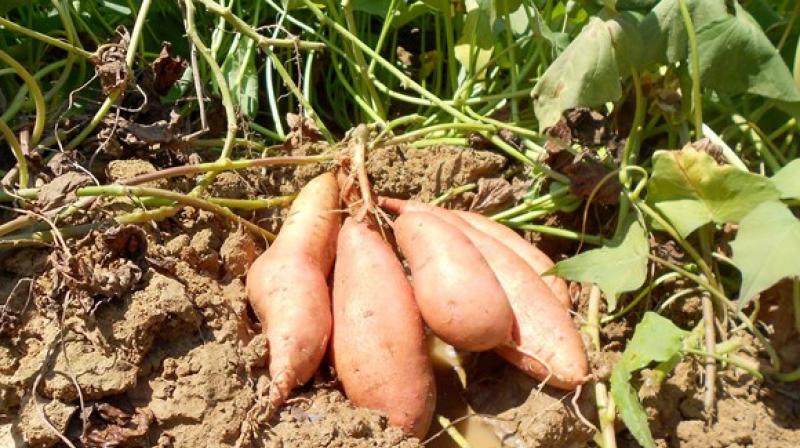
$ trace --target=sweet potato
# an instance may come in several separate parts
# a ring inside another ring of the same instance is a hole
[[[470,226],[458,215],[448,210],[408,200],[401,210],[401,217],[408,213],[429,213],[460,229],[482,254],[495,274],[506,294],[514,312],[515,324],[512,335],[513,343],[495,348],[498,353],[526,373],[540,380],[548,379],[548,384],[565,389],[573,389],[585,381],[589,369],[581,338],[571,321],[568,313],[540,277],[519,255],[496,239]]]
[[[293,203],[288,216],[273,244],[251,266],[247,275],[247,291],[250,302],[265,331],[269,346],[269,370],[273,384],[269,397],[274,408],[286,401],[292,389],[308,381],[317,369],[326,351],[332,327],[329,289],[326,280],[332,268],[340,219],[335,210],[339,208],[338,188],[334,175],[327,173],[312,180],[302,189]]]
[[[490,349],[510,341],[513,318],[512,311],[505,293],[491,269],[482,255],[461,231],[439,218],[428,213],[407,212],[400,215],[394,224],[394,231],[400,250],[408,261],[411,273],[414,295],[423,318],[432,331],[444,341],[457,348],[470,351],[481,351]]]
[[[332,350],[335,368],[347,396],[355,405],[379,411],[387,415],[389,423],[419,438],[424,437],[430,425],[435,405],[435,385],[431,361],[428,355],[423,325],[411,288],[400,263],[390,246],[384,241],[380,234],[365,223],[348,217],[341,229],[334,272],[333,302],[334,322]]]
[[[528,242],[513,230],[482,215],[470,212],[452,210],[448,211],[457,215],[473,227],[494,238],[515,252],[536,272],[540,275],[553,267],[554,263],[549,257],[533,245]],[[569,309],[572,305],[570,296],[566,282],[557,276],[546,275],[541,278],[555,295],[558,300]],[[427,205],[418,202],[401,200],[392,198],[380,197],[379,202],[380,206],[395,213],[399,213],[410,204],[416,204]]]

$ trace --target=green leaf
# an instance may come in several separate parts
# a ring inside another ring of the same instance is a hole
[[[255,64],[255,53],[254,42],[250,39],[240,39],[241,35],[236,35],[229,53],[221,67],[226,79],[234,101],[243,115],[249,118],[254,118],[258,108],[258,79]]]
[[[765,203],[757,207],[740,222],[736,238],[731,244],[733,252],[733,261],[742,274],[742,284],[739,297],[739,306],[743,307],[757,294],[773,285],[785,277],[800,277],[800,265],[797,261],[797,257],[800,252],[800,222],[784,204],[774,201]]]
[[[780,190],[782,199],[800,199],[800,159],[795,159],[784,167],[771,178],[774,185]]]
[[[455,56],[468,73],[472,75],[472,69],[483,69],[477,76],[481,77],[485,73],[486,65],[491,58],[495,45],[493,26],[496,16],[493,2],[489,0],[466,0],[467,12],[462,29],[462,33],[455,46],[454,50]]]
[[[577,106],[598,107],[608,102],[619,100],[622,94],[621,79],[627,77],[630,71],[630,64],[638,65],[638,60],[642,51],[642,42],[637,29],[628,15],[620,15],[606,21],[593,17],[576,38],[550,66],[533,89],[534,106],[540,129],[543,130],[555,124],[560,118],[563,111]]]
[[[653,174],[648,186],[647,200],[673,224],[681,236],[685,237],[704,224],[714,222],[719,224],[739,221],[756,206],[765,201],[777,200],[780,194],[769,179],[753,173],[742,171],[730,165],[721,166],[707,153],[698,151],[688,144],[684,149],[677,151],[657,151],[653,157]]]
[[[645,16],[640,25],[640,31],[642,38],[647,44],[645,49],[644,62],[648,64],[655,63],[672,63],[684,61],[688,58],[688,38],[682,17],[678,0],[662,0]],[[716,19],[723,18],[728,15],[724,0],[685,0],[689,10],[695,30]]]
[[[663,362],[672,358],[680,352],[683,341],[689,333],[679,328],[669,320],[653,312],[647,312],[641,321],[636,327],[633,337],[628,343],[620,361],[615,365],[610,379],[611,393],[623,421],[630,432],[642,446],[647,448],[656,447],[649,428],[647,415],[639,400],[636,391],[630,383],[633,372],[641,369],[653,362]]]
[[[736,3],[736,16],[729,15],[699,28],[697,34],[700,58],[701,81],[703,85],[725,93],[736,94],[745,92],[783,101],[794,102],[800,101],[800,92],[795,84],[792,74],[779,53],[752,17]]]
[[[618,295],[623,292],[636,290],[643,284],[647,276],[647,256],[649,252],[649,246],[646,232],[638,221],[631,219],[625,233],[620,241],[613,241],[604,247],[587,251],[558,263],[551,270],[554,274],[573,281],[584,281],[597,284],[605,294],[609,310],[613,311],[616,307]]]

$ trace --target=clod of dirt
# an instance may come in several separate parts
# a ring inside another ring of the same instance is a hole
[[[96,328],[87,327],[86,321],[76,316],[67,320],[63,325],[73,330],[73,337],[64,342],[65,356],[58,357],[53,370],[57,372],[69,372],[73,374],[86,399],[97,399],[121,393],[134,386],[143,358],[150,349],[156,336],[164,337],[170,334],[197,328],[199,318],[183,285],[175,280],[151,271],[147,276],[147,286],[120,301],[113,301],[98,309],[95,314]],[[43,395],[69,401],[77,398],[77,392],[71,379],[64,375],[51,372],[46,378],[43,389]]]
[[[356,448],[390,447],[409,448],[416,448],[421,446],[416,439],[406,439],[401,430],[388,426],[386,418],[366,409],[354,408],[338,390],[319,389],[311,393],[303,394],[298,404],[284,408],[280,415],[280,420],[271,428],[270,435],[264,446],[271,448],[305,447]]]
[[[779,448],[800,445],[800,409],[797,405],[797,399],[800,395],[800,388],[793,386],[782,394],[769,389],[764,389],[747,374],[733,369],[727,369],[720,372],[718,378],[726,387],[721,389],[717,401],[717,417],[711,426],[706,424],[703,413],[703,388],[700,373],[702,367],[692,360],[688,359],[678,364],[666,381],[661,386],[658,394],[645,397],[643,402],[649,418],[649,424],[653,434],[660,446],[676,446],[692,448],[709,447],[719,448],[728,447],[756,447]],[[632,447],[639,445],[625,432],[618,435],[619,447]]]
[[[79,188],[91,184],[91,178],[87,175],[83,173],[74,171],[70,171],[58,176],[48,183],[44,184],[39,190],[36,201],[36,206],[42,211],[52,210],[75,201],[76,199],[75,191]]]
[[[241,277],[246,274],[249,267],[258,255],[258,247],[250,234],[240,229],[235,232],[230,234],[223,243],[220,249],[220,253],[226,274],[232,278],[237,277]]]
[[[191,239],[189,245],[183,248],[180,253],[181,259],[194,266],[210,274],[215,275],[219,272],[221,264],[218,250],[221,245],[219,238],[211,229],[204,229],[197,232]]]
[[[109,183],[115,183],[141,175],[151,173],[157,171],[153,164],[147,161],[138,159],[131,159],[129,160],[113,160],[107,165],[106,172],[106,176]],[[167,184],[166,178],[157,180],[141,184],[142,187],[164,188]]]
[[[50,428],[44,420],[45,416],[54,429],[62,434],[66,431],[70,419],[77,409],[77,406],[64,403],[58,400],[40,403],[29,396],[24,402],[20,411],[18,425],[12,428],[12,431],[19,431],[19,436],[28,446],[37,447],[50,447],[60,440],[57,433]]]
[[[409,146],[388,146],[376,148],[368,154],[367,169],[376,194],[402,198],[414,198],[423,201],[428,201],[446,192],[448,189],[477,181],[482,178],[496,176],[506,165],[506,159],[501,155],[488,151],[480,151],[467,148],[440,145],[427,148],[416,148]]]
[[[209,187],[209,194],[214,197],[231,198],[254,198],[257,194],[256,190],[241,173],[233,171],[226,171],[217,175],[213,183]]]
[[[243,362],[236,345],[211,341],[189,348],[200,341],[183,338],[168,346],[161,346],[152,356],[162,359],[160,372],[155,376],[136,385],[129,395],[134,405],[151,409],[159,428],[168,433],[175,446],[231,446],[238,436],[241,423],[255,399],[253,390],[247,386],[247,376],[242,368]]]
[[[571,404],[573,394],[545,387],[542,391],[538,390],[539,383],[512,367],[504,365],[486,356],[481,356],[482,370],[495,372],[478,382],[473,381],[467,392],[467,397],[472,408],[478,413],[495,415],[497,419],[486,419],[495,429],[504,446],[513,447],[523,446],[528,448],[571,447],[583,447],[592,439],[594,431],[583,423],[575,413]],[[592,389],[587,385],[578,403],[581,413],[591,421],[595,415],[594,400],[587,391]]]

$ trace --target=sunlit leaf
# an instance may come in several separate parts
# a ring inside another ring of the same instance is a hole
[[[739,297],[739,306],[744,306],[757,294],[773,285],[785,277],[800,277],[800,263],[796,262],[800,251],[800,222],[784,204],[775,201],[765,203],[757,207],[742,220],[739,226],[736,238],[731,244],[733,251],[733,261],[742,273],[742,284]]]
[[[699,151],[689,145],[680,151],[657,151],[653,157],[653,173],[648,186],[647,200],[673,224],[681,236],[685,237],[704,224],[714,222],[719,224],[738,222],[755,207],[763,202],[778,199],[779,192],[769,179],[753,173],[742,171],[730,165],[719,166],[709,154]]]
[[[629,222],[625,233],[619,241],[612,241],[604,247],[587,251],[565,260],[558,262],[552,270],[554,274],[570,280],[589,282],[597,284],[606,296],[609,310],[615,310],[617,302],[617,298],[620,293],[638,289],[645,282],[647,275],[647,264],[649,249],[648,239],[644,229],[638,221],[633,219]]]
[[[783,101],[793,102],[800,101],[800,92],[795,84],[792,74],[779,53],[752,17],[736,3],[736,15],[728,15],[723,18],[713,21],[698,29],[697,35],[699,48],[702,84],[722,92],[734,94],[745,92]]]
[[[237,35],[232,44],[230,52],[221,67],[235,103],[243,115],[250,118],[254,117],[258,109],[258,79],[255,64],[255,53],[254,42],[249,39],[242,39]]]
[[[473,74],[473,70],[479,70],[477,74],[480,78],[485,71],[486,65],[491,58],[495,45],[493,26],[496,16],[492,0],[468,0],[466,3],[468,7],[461,35],[456,44],[454,50],[456,58],[469,74]]]
[[[689,333],[678,327],[669,320],[653,312],[647,312],[635,329],[634,335],[628,343],[621,359],[615,366],[610,379],[611,393],[620,415],[627,428],[636,439],[640,445],[647,448],[656,447],[649,427],[647,416],[635,390],[630,383],[632,374],[654,362],[662,362],[670,359],[680,352],[684,339]]]
[[[775,186],[780,190],[782,199],[800,199],[800,159],[795,159],[784,167],[774,175],[771,179]]]
[[[637,64],[642,45],[638,30],[627,16],[621,15],[606,21],[593,17],[577,37],[550,66],[536,85],[533,91],[535,113],[541,130],[556,124],[564,110],[578,106],[595,107],[620,99],[622,93],[621,80],[630,74],[630,64]]]
[[[673,63],[687,60],[688,54],[688,39],[678,0],[662,0],[645,16],[640,25],[642,38],[646,43],[644,59],[646,63]],[[716,19],[724,18],[728,15],[724,0],[686,0],[687,8],[690,12],[693,24],[696,29]]]

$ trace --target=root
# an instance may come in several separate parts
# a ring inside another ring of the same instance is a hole
[[[354,216],[358,222],[363,221],[370,212],[375,212],[376,208],[367,173],[366,164],[366,148],[368,144],[369,134],[369,130],[366,125],[361,124],[353,130],[352,170],[355,175],[358,182],[362,203],[358,211]]]
[[[573,410],[580,421],[585,425],[590,428],[597,433],[600,433],[599,429],[588,420],[583,414],[580,409],[578,402],[581,393],[583,388],[583,383],[577,387],[571,400],[571,403]]]
[[[544,380],[542,380],[537,388],[537,395],[541,392],[553,376],[553,370],[547,362],[537,355],[522,348],[517,345],[513,345],[513,349],[535,360],[545,367],[548,373]]]

